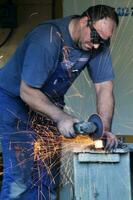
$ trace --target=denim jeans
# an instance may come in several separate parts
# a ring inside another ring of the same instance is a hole
[[[34,160],[34,146],[36,139],[36,133],[30,128],[29,123],[29,113],[28,115],[29,110],[27,106],[18,98],[12,97],[8,95],[2,90],[0,88],[0,137],[2,146],[3,162],[4,169],[3,172],[3,179],[1,192],[0,196],[0,200],[57,200],[57,195],[56,195],[59,182],[59,163],[53,165],[49,173],[46,164],[45,166],[41,160]],[[55,158],[53,156],[53,163]]]

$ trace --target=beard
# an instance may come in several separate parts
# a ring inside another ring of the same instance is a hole
[[[87,51],[91,52],[93,49],[93,47],[90,47],[92,46],[87,43],[89,42],[84,42],[84,43],[79,40],[77,41],[75,42],[77,43],[75,43],[78,49],[79,47],[80,50]],[[88,45],[88,46],[87,47],[87,45]]]
[[[91,49],[92,48],[88,48],[84,45],[87,43],[84,43],[79,40],[78,40],[74,42],[76,43],[75,44],[78,49],[85,51],[90,51]]]

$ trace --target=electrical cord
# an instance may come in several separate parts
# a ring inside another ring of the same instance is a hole
[[[5,46],[5,44],[11,37],[13,33],[13,30],[15,29],[11,28],[7,36],[4,41],[0,44],[0,49],[4,44]]]

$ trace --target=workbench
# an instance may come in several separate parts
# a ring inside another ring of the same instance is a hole
[[[67,178],[66,184],[61,188],[60,193],[60,200],[131,200],[131,186],[130,157],[130,153],[127,147],[124,149],[118,149],[113,153],[106,153],[105,151],[85,150],[74,150],[71,154],[71,163],[69,155],[69,168],[71,168],[71,172]]]

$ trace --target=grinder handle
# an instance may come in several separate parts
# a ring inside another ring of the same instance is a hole
[[[90,122],[86,121],[88,122],[80,121],[82,122],[74,123],[73,127],[74,127],[75,132],[77,132],[77,134],[86,135],[90,135],[95,132],[97,128],[95,124],[92,122]]]

